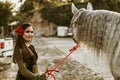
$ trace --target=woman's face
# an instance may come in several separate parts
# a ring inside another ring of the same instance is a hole
[[[33,31],[33,27],[31,26],[29,27],[27,27],[24,32],[22,37],[24,37],[22,38],[26,41],[24,42],[30,42],[32,39],[34,34]]]

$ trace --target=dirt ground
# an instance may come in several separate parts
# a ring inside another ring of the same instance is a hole
[[[54,76],[55,74],[57,80],[106,80],[101,76],[98,74],[100,73],[97,73],[86,67],[79,62],[76,61],[69,57],[57,70],[59,71],[54,73]],[[39,37],[35,37],[32,42],[35,47],[39,57],[38,58],[38,65],[40,74],[44,73],[48,67],[48,69],[53,69],[58,62],[62,60],[65,56],[66,54],[64,52],[57,48],[52,46],[52,42],[51,45],[51,46],[47,44],[47,42],[43,39]],[[15,77],[18,69],[17,65],[16,65],[12,63],[11,62],[10,68],[4,71],[0,72],[0,80],[15,80]],[[50,76],[49,79],[49,80],[53,80]],[[13,57],[9,58],[9,60],[13,59],[11,58]]]

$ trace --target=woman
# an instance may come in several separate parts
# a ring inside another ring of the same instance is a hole
[[[24,24],[20,26],[19,26],[15,29],[15,33],[17,33],[18,34],[15,47],[13,55],[13,62],[17,64],[19,69],[18,72],[16,79],[17,80],[46,80],[46,78],[45,74],[41,75],[39,75],[37,66],[37,62],[38,56],[33,45],[30,44],[31,40],[32,42],[33,34],[33,27],[29,24]]]

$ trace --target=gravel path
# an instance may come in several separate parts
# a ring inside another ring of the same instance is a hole
[[[100,73],[97,73],[88,68],[87,68],[83,65],[76,61],[71,58],[68,58],[57,70],[60,72],[56,72],[54,73],[57,79],[58,80],[105,80],[98,74]],[[35,47],[39,57],[38,59],[38,63],[40,74],[44,73],[46,69],[46,68],[53,69],[53,68],[60,60],[64,58],[66,54],[57,48],[55,47],[48,46],[48,45],[44,40],[44,39],[37,37],[33,39],[33,43]],[[16,65],[12,64],[11,64],[10,68],[8,70],[1,72],[0,73],[0,80],[15,80],[16,73],[18,68],[17,67]],[[50,76],[49,80],[53,80]]]

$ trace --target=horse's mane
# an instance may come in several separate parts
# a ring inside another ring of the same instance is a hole
[[[107,53],[112,53],[120,40],[119,41],[120,35],[120,14],[116,12],[104,10],[86,10],[82,11],[80,15],[77,19],[76,22],[77,32],[75,38],[76,36],[77,40],[81,41],[88,45],[89,47],[93,47],[97,52],[97,53],[101,53],[99,52],[103,51]]]

